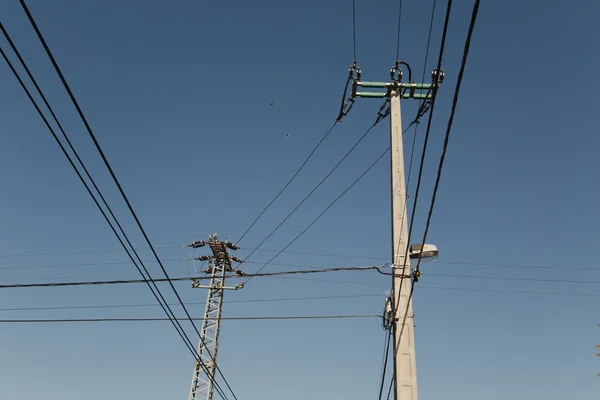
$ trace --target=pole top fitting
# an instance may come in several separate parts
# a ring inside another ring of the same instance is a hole
[[[390,76],[392,80],[396,83],[398,83],[402,81],[403,73],[402,69],[399,66],[397,61],[395,65],[390,70]]]
[[[352,65],[349,68],[349,76],[351,80],[360,80],[362,75],[361,70],[356,61],[354,61]]]
[[[400,69],[400,65],[404,65],[407,68],[408,72],[408,78],[410,83],[414,82],[413,81],[412,76],[412,70],[409,64],[403,61],[397,60],[394,65],[390,70],[390,76],[392,80],[396,83],[402,82],[401,81],[403,76],[403,72],[401,68]]]
[[[438,70],[436,67],[432,72],[432,80],[434,84],[442,84],[444,80],[445,77],[445,73],[443,69]]]

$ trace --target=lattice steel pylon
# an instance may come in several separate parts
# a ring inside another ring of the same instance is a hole
[[[208,245],[213,254],[194,258],[201,261],[208,261],[208,267],[204,272],[211,275],[210,286],[201,286],[198,281],[193,281],[192,286],[196,288],[208,288],[208,292],[204,316],[198,348],[198,354],[202,364],[196,361],[190,391],[189,400],[212,400],[217,369],[217,359],[223,299],[225,288],[225,279],[227,274],[233,272],[241,275],[241,271],[233,269],[232,262],[243,262],[236,257],[229,255],[227,249],[238,250],[237,246],[227,241],[219,241],[216,234],[209,235],[209,241],[194,241],[189,247],[197,248]],[[239,286],[230,289],[241,288]]]

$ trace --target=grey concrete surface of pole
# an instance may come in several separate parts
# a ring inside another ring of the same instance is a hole
[[[396,321],[394,331],[394,367],[396,400],[418,400],[416,369],[416,361],[413,317],[411,300],[409,296],[411,289],[410,270],[410,260],[407,255],[408,239],[406,208],[406,188],[405,184],[401,108],[401,93],[399,89],[393,89],[390,94],[390,144],[391,192],[392,234],[393,285],[394,301],[396,305],[394,319]],[[406,318],[404,312],[409,313]],[[404,320],[405,326],[401,327]]]

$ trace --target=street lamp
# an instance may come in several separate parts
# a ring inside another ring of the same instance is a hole
[[[421,254],[421,260],[428,259],[432,261],[438,258],[439,252],[438,248],[434,245],[430,244],[416,244],[410,246],[409,257],[411,259],[418,259]]]

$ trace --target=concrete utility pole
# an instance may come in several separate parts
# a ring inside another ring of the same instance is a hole
[[[403,62],[397,62],[390,72],[392,82],[364,82],[360,80],[361,74],[360,69],[354,64],[350,69],[350,75],[353,80],[352,101],[355,97],[384,98],[388,99],[379,111],[378,120],[390,114],[390,142],[391,200],[392,252],[393,282],[393,297],[388,301],[390,321],[385,325],[394,331],[394,358],[395,400],[418,400],[414,331],[412,305],[409,296],[411,289],[411,267],[408,249],[408,235],[406,209],[407,193],[406,195],[402,132],[401,99],[418,99],[425,103],[430,101],[436,93],[437,84],[413,83],[409,65]],[[409,72],[409,83],[401,83],[402,75],[401,64],[405,65]],[[386,89],[386,92],[358,92],[358,87]],[[435,82],[442,82],[436,78],[443,75],[435,71],[432,75]],[[424,90],[428,91],[425,93],[416,93]]]
[[[390,147],[392,235],[393,285],[393,298],[396,305],[395,315],[394,340],[395,389],[396,399],[405,400],[417,400],[418,396],[417,391],[416,364],[412,304],[408,304],[411,286],[410,273],[410,261],[407,256],[407,249],[409,245],[406,241],[408,235],[406,211],[406,193],[405,180],[400,97],[401,93],[400,89],[393,88],[390,94]],[[408,312],[408,317],[404,318],[404,312]],[[404,320],[405,326],[400,326]]]
[[[217,358],[224,290],[229,289],[237,290],[242,286],[230,287],[224,287],[226,273],[234,272],[241,275],[240,270],[234,270],[231,262],[243,262],[236,257],[229,255],[227,249],[238,250],[237,246],[227,241],[219,241],[216,234],[209,235],[209,241],[194,241],[189,247],[197,248],[208,245],[213,254],[199,257],[194,259],[201,261],[208,261],[208,267],[204,272],[212,276],[208,287],[199,285],[199,281],[193,281],[192,286],[196,288],[209,288],[198,349],[198,354],[202,362],[206,367],[206,371],[197,360],[195,364],[189,400],[212,400],[214,389],[213,383],[216,376],[217,366],[216,362]]]

